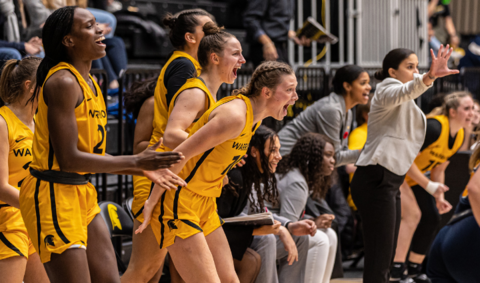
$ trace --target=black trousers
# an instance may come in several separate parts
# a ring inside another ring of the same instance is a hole
[[[401,212],[400,193],[399,188],[403,181],[405,176],[399,176],[386,169],[380,165],[371,165],[367,166],[358,166],[351,183],[351,193],[361,218],[364,235],[364,242],[365,260],[363,282],[372,283],[384,283],[389,282],[389,275],[391,266],[394,258],[401,217]]]
[[[418,254],[425,255],[429,249],[434,239],[439,227],[440,223],[440,215],[436,206],[436,202],[434,197],[421,187],[417,185],[412,187],[412,190],[414,194],[422,214],[421,219],[413,236],[411,244],[411,251],[412,251]]]

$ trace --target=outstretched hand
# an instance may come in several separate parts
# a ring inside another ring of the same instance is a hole
[[[432,49],[430,49],[431,56],[432,60],[431,66],[429,72],[429,77],[439,78],[459,73],[459,70],[452,70],[448,68],[448,61],[454,49],[448,45],[444,48],[443,44],[440,47],[436,57]]]
[[[137,155],[137,159],[135,167],[147,171],[152,171],[160,169],[164,169],[168,168],[184,159],[184,157],[181,153],[175,152],[157,152],[156,150],[162,143],[164,139],[160,139],[157,143],[149,147],[142,152]]]

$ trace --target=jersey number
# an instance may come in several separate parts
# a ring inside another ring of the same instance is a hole
[[[241,158],[240,154],[239,156],[235,156],[233,159],[233,161],[230,165],[229,163],[229,166],[220,174],[223,175],[229,172],[233,167],[237,162],[238,164],[239,158]]]
[[[103,144],[105,137],[105,131],[103,126],[102,125],[98,125],[98,131],[100,131],[101,135],[101,140],[93,149],[93,153],[100,154],[104,153],[103,152],[103,149],[99,147]]]
[[[432,169],[440,163],[438,162],[433,161],[435,160],[430,160],[428,165],[424,168],[420,170],[423,171],[428,171],[430,168],[430,170]]]

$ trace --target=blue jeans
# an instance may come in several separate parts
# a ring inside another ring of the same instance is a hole
[[[461,283],[480,282],[480,270],[479,266],[480,250],[480,228],[473,216],[470,216],[443,228],[438,234],[432,246],[427,266],[427,274],[433,283]]]
[[[109,83],[114,80],[117,80],[121,70],[125,70],[127,67],[127,56],[125,47],[124,43],[122,39],[118,37],[115,37],[107,39],[103,41],[106,45],[106,56],[92,62],[92,68],[99,69],[103,69],[107,72],[108,76]]]
[[[13,48],[5,47],[0,47],[0,60],[2,61],[6,61],[12,59],[22,60],[22,56],[21,53],[17,50]]]
[[[87,10],[91,12],[94,17],[96,18],[96,22],[104,24],[109,24],[109,25],[112,29],[112,31],[107,35],[105,35],[105,38],[113,38],[117,23],[117,19],[116,18],[112,13],[102,10],[88,7]]]

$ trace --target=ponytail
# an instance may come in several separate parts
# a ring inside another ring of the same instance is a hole
[[[472,95],[467,91],[457,91],[459,92],[454,92],[449,94],[444,97],[444,101],[442,105],[442,106],[434,108],[426,117],[431,118],[435,116],[442,115],[449,117],[449,115],[450,109],[454,109],[457,110],[460,105],[460,99],[461,99],[465,97],[472,97]]]
[[[19,61],[15,59],[8,60],[5,64],[0,77],[0,107],[6,104],[6,103],[11,104],[17,102],[22,99],[22,96],[24,92],[24,82],[28,80],[35,82],[35,74],[38,66],[39,66],[41,59],[37,57],[27,57]],[[33,83],[31,87],[34,87]]]

